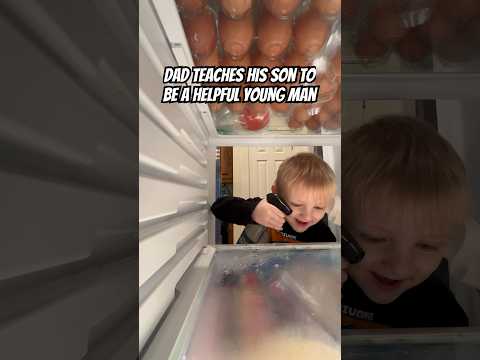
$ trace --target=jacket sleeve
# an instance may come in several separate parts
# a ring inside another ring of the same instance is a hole
[[[255,198],[245,199],[237,197],[226,196],[218,199],[211,205],[211,210],[215,217],[223,221],[240,225],[256,224],[251,217],[254,210],[257,205],[262,199],[257,197]]]

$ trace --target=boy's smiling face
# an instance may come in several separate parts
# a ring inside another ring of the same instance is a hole
[[[296,232],[302,233],[312,226],[318,223],[324,216],[332,196],[326,191],[317,190],[306,187],[301,184],[293,184],[287,188],[286,194],[282,195],[292,210],[292,213],[286,217],[286,220]]]
[[[406,291],[418,285],[427,279],[439,265],[443,257],[447,255],[449,243],[452,239],[452,231],[453,225],[446,222],[432,226],[426,222],[420,224],[415,211],[401,210],[402,204],[395,203],[385,206],[372,206],[362,213],[350,228],[353,235],[365,251],[365,257],[360,263],[349,267],[348,272],[351,277],[369,298],[376,303],[383,304],[390,303]]]

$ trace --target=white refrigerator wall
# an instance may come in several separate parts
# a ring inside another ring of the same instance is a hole
[[[159,322],[175,295],[175,287],[182,276],[207,242],[208,208],[207,200],[208,192],[208,179],[205,130],[198,125],[202,122],[188,119],[193,114],[190,109],[184,109],[189,105],[161,104],[160,99],[162,88],[162,70],[164,66],[175,64],[168,50],[167,43],[162,36],[162,31],[146,2],[142,2],[141,13],[141,20],[139,59],[140,63],[139,84],[140,111],[139,116],[139,225],[140,229],[139,258],[139,343],[141,350]]]

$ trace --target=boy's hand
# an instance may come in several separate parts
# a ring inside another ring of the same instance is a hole
[[[257,205],[254,210],[252,214],[252,219],[257,223],[266,227],[275,229],[279,231],[282,230],[286,215],[281,211],[277,208],[266,201],[266,199],[262,199]]]
[[[344,282],[347,280],[348,276],[347,270],[349,266],[348,260],[347,262],[342,256],[341,261],[341,269],[342,285],[343,287]]]

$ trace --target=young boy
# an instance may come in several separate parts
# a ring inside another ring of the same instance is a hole
[[[349,231],[365,252],[365,257],[358,264],[350,265],[342,258],[342,328],[417,327],[468,326],[468,319],[448,287],[448,263],[446,259],[449,248],[454,246],[466,217],[467,207],[466,177],[463,163],[452,147],[429,126],[414,119],[399,117],[388,117],[379,119],[342,135],[342,227]]]
[[[211,207],[213,214],[218,218],[224,221],[246,226],[238,242],[243,243],[258,243],[281,242],[299,243],[306,242],[332,242],[337,241],[328,225],[327,209],[331,208],[335,194],[335,176],[331,168],[321,159],[313,153],[299,153],[284,161],[279,167],[276,179],[272,187],[272,192],[277,194],[284,199],[292,210],[291,214],[287,216],[276,207],[269,203],[265,199],[257,198],[244,199],[236,197],[221,197]]]

